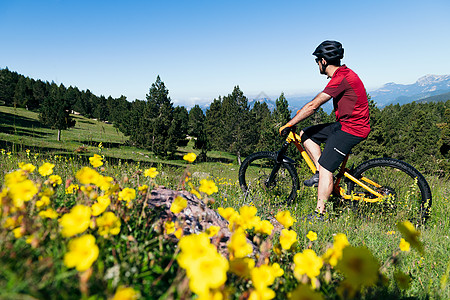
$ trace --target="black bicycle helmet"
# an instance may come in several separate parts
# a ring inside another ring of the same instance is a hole
[[[323,42],[317,47],[313,53],[313,55],[317,56],[317,58],[323,58],[327,61],[334,61],[342,59],[344,54],[344,48],[343,50],[342,45],[340,42],[327,40]]]

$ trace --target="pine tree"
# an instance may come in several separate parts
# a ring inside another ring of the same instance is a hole
[[[39,116],[39,121],[43,124],[50,127],[52,129],[57,129],[58,133],[57,140],[60,141],[61,139],[61,130],[65,130],[75,126],[76,121],[71,118],[70,113],[70,107],[64,99],[64,92],[62,88],[59,88],[54,84],[48,96],[44,100]]]
[[[189,112],[189,116],[188,131],[189,136],[195,139],[194,145],[194,149],[199,149],[201,152],[197,159],[200,161],[206,161],[206,157],[207,153],[210,149],[210,145],[208,136],[206,132],[206,118],[202,110],[199,105],[195,105]]]

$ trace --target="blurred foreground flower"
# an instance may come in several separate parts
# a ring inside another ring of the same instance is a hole
[[[63,215],[60,219],[60,225],[62,228],[61,234],[65,237],[71,237],[77,234],[82,233],[88,228],[90,224],[91,212],[91,208],[83,205],[76,205],[71,209],[70,213]]]
[[[36,167],[30,163],[24,164],[26,163],[21,162],[20,164],[19,162],[19,168],[29,173],[33,173]]]
[[[370,250],[364,247],[358,247],[348,246],[343,249],[342,254],[343,252],[342,258],[337,264],[337,269],[342,272],[349,282],[355,286],[370,286],[375,284],[378,278],[379,263],[370,251]]]
[[[230,241],[228,243],[228,248],[233,255],[234,257],[239,258],[245,257],[253,252],[253,248],[252,247],[247,241],[246,235],[243,229],[239,229],[235,231],[231,237]]]
[[[100,217],[96,218],[96,223],[98,227],[98,232],[101,236],[106,237],[110,235],[115,235],[119,234],[121,227],[121,222],[119,218],[112,212],[106,212]]]
[[[423,245],[419,239],[420,235],[420,232],[416,230],[416,229],[412,223],[408,221],[403,221],[405,222],[398,222],[397,227],[403,236],[406,242],[408,242],[411,246],[417,250],[422,254],[424,253]]]
[[[39,173],[43,176],[47,176],[52,174],[53,173],[53,169],[55,166],[56,165],[46,162],[38,169]]]
[[[80,272],[85,271],[91,267],[98,257],[99,249],[95,242],[95,237],[89,234],[70,240],[68,247],[69,251],[64,256],[64,263],[69,269],[74,267]]]
[[[176,214],[180,212],[187,207],[187,200],[183,197],[181,196],[177,196],[172,203],[170,209],[170,211]]]
[[[286,229],[283,229],[281,232],[280,239],[280,243],[283,249],[288,250],[290,249],[293,244],[297,241],[297,234],[295,231]]]
[[[134,189],[130,188],[124,188],[123,190],[119,192],[118,197],[119,195],[119,200],[126,201],[127,203],[127,204],[132,200],[136,198],[136,192]]]
[[[342,256],[342,250],[349,245],[349,243],[345,234],[339,233],[334,238],[334,243],[332,248],[327,249],[327,250],[323,256],[323,259],[327,262],[332,266],[336,266],[338,261]]]
[[[186,270],[187,277],[189,278],[189,286],[192,291],[201,297],[206,297],[210,295],[211,289],[216,289],[220,287],[226,282],[227,278],[226,274],[229,267],[228,261],[223,256],[219,254],[214,246],[210,242],[208,236],[204,233],[194,234],[182,237],[178,244],[181,250],[181,252],[177,259],[180,266]]]
[[[324,299],[322,295],[320,293],[316,292],[313,290],[308,286],[303,284],[299,284],[295,290],[290,293],[289,294],[289,299],[292,300],[322,300]]]
[[[106,195],[102,195],[102,196],[97,197],[97,202],[93,204],[91,208],[92,210],[92,214],[93,216],[97,216],[103,213],[110,204],[111,202],[110,198]]]
[[[196,155],[195,153],[189,153],[185,155],[184,154],[183,159],[191,163],[195,161],[197,156]]]
[[[284,211],[282,211],[277,213],[275,217],[278,222],[282,224],[285,228],[288,228],[292,226],[295,221],[295,219],[293,218],[288,210]]]
[[[135,291],[133,288],[120,286],[117,290],[114,296],[111,300],[134,300],[138,299],[140,295],[139,292]]]
[[[316,277],[320,274],[320,270],[323,266],[323,262],[321,258],[317,256],[315,252],[311,249],[306,249],[301,253],[297,253],[294,257],[294,261],[295,265],[294,270],[294,274],[299,281],[302,275],[306,274],[310,278],[313,289],[316,287]]]

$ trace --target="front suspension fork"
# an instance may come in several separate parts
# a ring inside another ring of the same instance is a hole
[[[282,163],[283,163],[283,159],[287,151],[289,144],[289,142],[285,141],[287,142],[284,142],[279,152],[277,153],[276,162],[269,176],[265,182],[264,185],[268,188],[272,185],[275,180],[276,175],[281,167]]]

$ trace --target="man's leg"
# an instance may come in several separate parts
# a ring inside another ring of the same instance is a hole
[[[307,139],[307,140],[303,142],[304,147],[306,151],[314,163],[316,167],[317,170],[319,170],[319,165],[318,161],[321,155],[321,149],[319,145],[310,139]]]
[[[331,195],[333,188],[333,173],[329,171],[323,167],[319,164],[319,175],[318,194],[318,198],[316,210],[317,211],[322,214],[325,212],[325,205],[328,200],[330,195]]]

